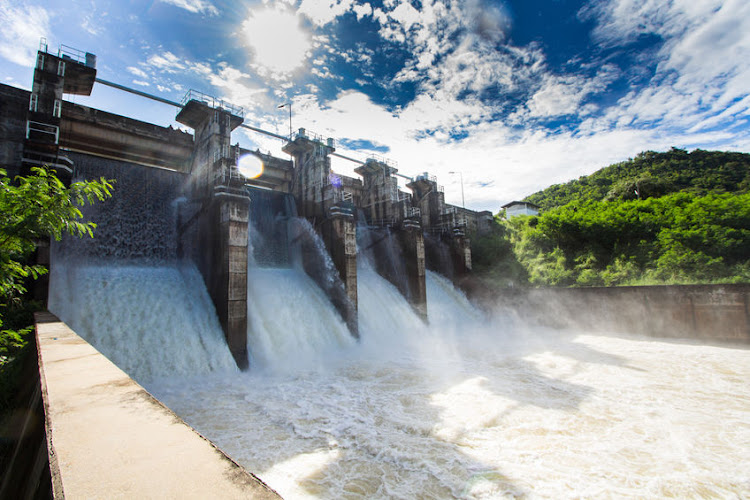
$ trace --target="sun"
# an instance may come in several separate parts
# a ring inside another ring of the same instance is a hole
[[[303,64],[311,49],[311,35],[300,26],[300,20],[296,13],[284,8],[263,8],[252,12],[243,24],[243,32],[247,42],[253,54],[253,62],[272,73],[279,74],[285,74],[290,73]]]

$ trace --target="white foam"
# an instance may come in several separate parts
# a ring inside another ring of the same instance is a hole
[[[208,373],[214,371],[237,371],[236,365],[228,349],[213,306],[197,269],[191,265],[139,266],[119,265],[69,265],[59,261],[53,268],[50,281],[49,309],[101,352],[139,382],[144,383],[156,377]]]
[[[266,370],[286,371],[317,367],[324,367],[326,358],[355,342],[341,318],[331,305],[327,297],[304,272],[296,269],[272,268],[250,268],[248,276],[248,342],[252,366]]]

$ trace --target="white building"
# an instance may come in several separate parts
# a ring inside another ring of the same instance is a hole
[[[540,207],[532,203],[526,202],[517,201],[513,201],[500,207],[506,210],[506,218],[509,219],[515,216],[524,215],[538,215]]]

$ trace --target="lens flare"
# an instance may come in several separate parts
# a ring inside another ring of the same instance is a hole
[[[263,174],[264,165],[260,158],[252,154],[247,154],[239,157],[238,168],[239,172],[246,178],[256,178]]]

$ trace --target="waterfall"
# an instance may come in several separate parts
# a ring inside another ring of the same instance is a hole
[[[237,371],[236,365],[228,349],[212,303],[197,269],[191,264],[131,265],[108,261],[93,265],[73,263],[69,261],[57,260],[50,276],[49,309],[81,336],[136,380],[143,384],[158,377],[179,375],[189,376],[217,371]]]
[[[408,279],[401,247],[390,228],[373,228],[360,224],[357,228],[358,259],[365,261],[382,276],[395,285],[400,292],[405,296],[409,295]]]
[[[249,188],[251,199],[249,237],[252,243],[252,251],[254,264],[266,267],[286,267],[290,266],[289,241],[289,220],[296,216],[296,209],[291,195],[255,188]]]
[[[321,239],[307,219],[295,217],[294,206],[283,204],[284,212],[276,211],[271,225],[269,194],[264,195],[259,214],[253,216],[253,225],[249,234],[248,280],[248,348],[252,366],[265,371],[280,372],[323,367],[331,356],[355,343],[346,325],[328,297],[346,300],[343,284]],[[284,259],[268,259],[264,248],[268,248],[269,234],[275,243],[276,255],[284,255]]]
[[[355,342],[344,323],[331,304],[328,298],[312,280],[301,269],[283,268],[256,268],[249,269],[248,278],[248,347],[251,358],[251,366],[272,371],[284,371],[321,366],[328,355]]]
[[[467,328],[473,329],[486,320],[483,315],[467,298],[463,292],[455,288],[452,282],[441,274],[426,270],[426,282],[429,320],[431,324],[443,329],[448,328],[456,329]]]
[[[117,179],[112,198],[105,202],[83,207],[84,217],[97,223],[94,239],[65,237],[52,245],[52,262],[48,308],[75,331],[136,380],[143,384],[157,377],[202,374],[237,370],[224,338],[215,310],[199,272],[193,264],[177,259],[177,212],[181,208],[180,187],[184,177],[179,173],[71,153],[76,165],[76,180],[103,176]]]

